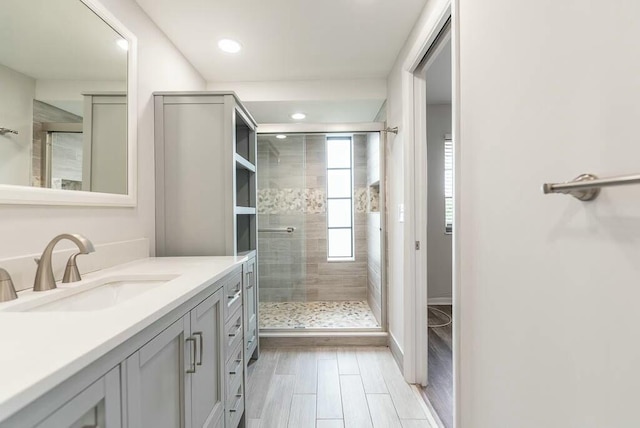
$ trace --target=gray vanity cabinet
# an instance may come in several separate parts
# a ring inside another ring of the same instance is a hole
[[[223,291],[221,288],[145,345],[126,360],[127,384],[127,415],[129,428],[160,428],[191,427],[222,428],[224,413],[224,376],[222,336],[223,332]]]
[[[84,94],[83,137],[84,141],[83,145],[82,190],[96,192],[119,194],[127,194],[127,166],[127,97],[125,93],[109,92]]]
[[[196,373],[191,376],[191,395],[192,427],[221,427],[224,413],[224,377],[223,329],[224,317],[222,305],[222,289],[219,292],[208,298],[191,311],[191,335],[197,339]]]
[[[37,425],[38,428],[53,428],[68,427],[73,428],[98,427],[121,428],[121,420],[120,367],[118,366],[81,392],[63,406]]]
[[[189,367],[189,360],[192,359],[190,347],[186,342],[189,331],[189,315],[187,314],[153,339],[126,360],[127,386],[127,415],[129,428],[162,428],[191,427],[191,412],[187,412],[191,400],[191,379],[186,372]]]

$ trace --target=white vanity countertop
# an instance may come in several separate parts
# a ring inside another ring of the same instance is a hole
[[[85,275],[82,282],[115,275],[179,275],[178,277],[156,288],[113,307],[101,310],[86,312],[1,312],[4,304],[0,304],[0,423],[4,420],[56,386],[129,339],[202,291],[214,281],[218,280],[246,261],[246,257],[204,257],[150,258],[136,261]],[[31,291],[19,293],[19,298],[30,298]],[[74,285],[65,283],[64,288]]]

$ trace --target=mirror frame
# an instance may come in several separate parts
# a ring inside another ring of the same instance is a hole
[[[130,31],[97,0],[76,0],[81,2],[91,10],[108,25],[128,41],[129,45],[127,63],[127,186],[127,195],[82,191],[76,191],[24,186],[0,184],[0,205],[42,205],[75,206],[133,207],[137,205],[137,100],[137,37]]]

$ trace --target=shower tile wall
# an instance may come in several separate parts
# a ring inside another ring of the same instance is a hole
[[[368,199],[367,186],[367,144],[365,135],[354,135],[354,204],[355,262],[327,262],[326,220],[326,159],[324,135],[290,136],[285,140],[270,139],[268,144],[262,136],[258,148],[259,173],[258,178],[258,197],[259,229],[293,227],[297,228],[294,234],[272,233],[259,233],[260,267],[260,292],[262,301],[315,301],[354,300],[363,301],[367,299],[367,219]]]

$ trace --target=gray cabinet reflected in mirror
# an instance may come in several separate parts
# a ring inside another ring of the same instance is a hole
[[[129,42],[81,0],[3,0],[0,8],[5,19],[0,20],[0,185],[25,186],[70,191],[94,192],[118,195],[130,195],[130,169],[128,139],[128,70]]]

